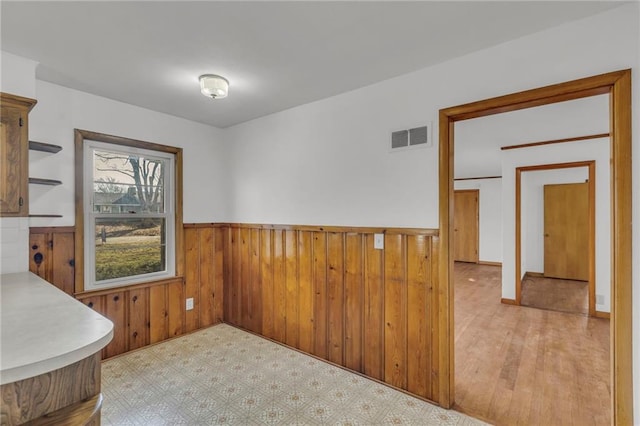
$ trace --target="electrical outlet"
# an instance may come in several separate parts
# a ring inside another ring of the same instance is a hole
[[[380,249],[380,250],[384,249],[384,234],[374,234],[374,249]]]
[[[187,298],[186,301],[186,310],[193,310],[194,308],[194,299],[192,298]]]

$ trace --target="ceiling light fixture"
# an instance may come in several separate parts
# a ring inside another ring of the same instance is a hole
[[[206,74],[199,77],[201,92],[204,96],[214,99],[219,99],[226,98],[228,94],[229,83],[228,80],[220,76],[211,74]]]

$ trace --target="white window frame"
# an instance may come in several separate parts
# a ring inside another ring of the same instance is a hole
[[[175,230],[176,224],[176,188],[175,183],[176,155],[171,153],[91,140],[85,140],[83,154],[83,167],[84,171],[83,182],[84,250],[84,290],[88,291],[119,287],[146,282],[175,277],[176,273],[176,234]],[[96,150],[128,155],[136,155],[164,161],[164,213],[100,213],[94,211],[94,154]],[[96,218],[140,218],[142,217],[155,218],[164,218],[166,226],[165,235],[165,270],[156,272],[111,279],[96,282],[95,277]]]

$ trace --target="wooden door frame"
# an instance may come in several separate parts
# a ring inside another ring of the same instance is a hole
[[[479,217],[479,200],[480,194],[479,189],[457,189],[459,190],[454,189],[454,193],[457,192],[471,192],[476,193],[476,204],[477,214],[475,219],[476,223],[477,232],[476,236],[476,240],[475,247],[476,245],[475,263],[478,264],[479,262],[479,248],[480,250],[479,243],[480,236]]]
[[[521,173],[527,172],[586,167],[588,168],[588,225],[589,230],[588,243],[588,260],[589,264],[588,281],[588,304],[589,316],[596,316],[595,303],[595,275],[596,261],[595,238],[595,199],[596,177],[595,160],[585,161],[525,166],[518,167],[514,170],[516,174],[515,187],[515,287],[516,292],[515,301],[515,305],[521,305],[522,283],[521,272],[521,252],[522,248],[521,239],[521,221],[522,217],[521,192]]]
[[[454,401],[454,300],[452,242],[454,163],[454,123],[459,121],[609,93],[610,102],[611,194],[612,297],[611,302],[611,392],[612,424],[633,424],[632,325],[632,248],[631,217],[632,183],[631,152],[632,139],[631,96],[631,70],[627,69],[484,100],[439,110],[439,226],[441,250],[439,259],[438,320],[439,338],[438,353],[440,369],[439,404],[449,409]]]

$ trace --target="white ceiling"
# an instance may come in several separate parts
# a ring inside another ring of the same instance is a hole
[[[36,78],[94,94],[219,127],[225,127],[394,77],[458,56],[619,6],[620,2],[602,1],[542,2],[538,1],[486,2],[346,2],[182,2],[178,1],[112,2],[83,1],[77,2],[13,2],[5,0],[1,2],[1,47],[3,51],[39,61]],[[197,77],[205,73],[221,74],[230,80],[230,94],[228,99],[213,101],[200,95]]]

